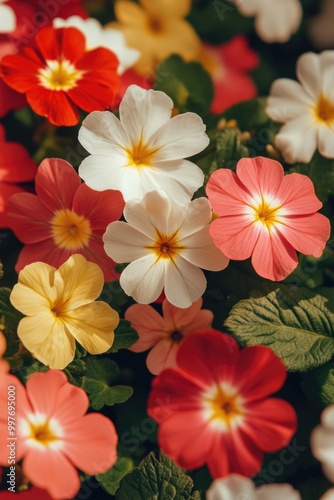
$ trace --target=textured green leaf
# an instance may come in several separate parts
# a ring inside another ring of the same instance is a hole
[[[155,89],[162,91],[169,95],[173,101],[176,108],[182,113],[190,111],[200,114],[206,113],[209,109],[214,95],[214,90],[211,78],[201,64],[196,62],[184,62],[180,56],[173,55],[166,59],[158,66],[155,81]]]
[[[107,303],[114,309],[119,312],[121,308],[126,302],[129,299],[120,285],[118,280],[113,280],[105,284],[101,293],[98,299]],[[122,270],[118,271],[121,272]]]
[[[314,406],[322,409],[329,405],[334,403],[334,361],[331,361],[313,371],[303,374],[301,385],[303,391]]]
[[[88,393],[91,405],[93,409],[98,410],[107,404],[109,406],[126,401],[133,394],[133,389],[128,386],[109,386],[116,379],[119,374],[119,369],[117,364],[113,361],[107,358],[100,358],[88,357],[85,358],[86,368],[86,374],[83,379],[82,388]]]
[[[265,112],[267,97],[259,97],[254,99],[248,100],[237,104],[231,107],[224,113],[224,117],[228,120],[236,120],[239,128],[243,131],[248,131],[252,129],[261,127],[268,126],[270,121],[268,116]],[[274,129],[274,125],[272,125],[272,129]]]
[[[260,290],[255,291],[251,294],[251,298],[238,302],[232,309],[225,323],[225,328],[230,332],[244,345],[253,345],[260,344],[270,347],[284,362],[289,371],[307,371],[325,363],[330,360],[334,353],[334,316],[332,307],[324,289],[321,290],[321,295],[311,290],[287,285],[267,285]]]
[[[116,500],[159,500],[200,500],[200,494],[198,491],[192,492],[193,488],[193,481],[188,475],[171,460],[161,453],[158,459],[154,454],[150,453],[131,474],[128,474],[122,481],[116,495]]]
[[[119,487],[120,482],[124,476],[125,476],[133,470],[133,462],[131,458],[126,457],[122,457],[117,460],[115,465],[105,473],[97,475],[96,479],[109,494],[114,495]]]
[[[5,322],[5,326],[16,330],[17,326],[19,322],[23,317],[21,313],[13,307],[10,301],[10,297],[11,291],[9,288],[3,287],[0,290],[0,321],[2,316],[4,316]]]
[[[108,351],[108,353],[114,353],[121,349],[129,348],[130,346],[138,340],[139,336],[135,329],[132,328],[130,322],[125,320],[120,320],[119,324],[115,331],[115,338],[112,346]]]
[[[70,383],[80,387],[82,386],[83,378],[85,374],[86,370],[86,367],[84,361],[80,359],[75,359],[63,370],[68,379]]]

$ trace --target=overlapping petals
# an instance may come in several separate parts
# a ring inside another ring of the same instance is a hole
[[[223,479],[216,479],[212,484],[206,494],[206,500],[235,500],[239,499],[250,500],[282,500],[283,498],[286,500],[301,500],[301,497],[298,491],[288,484],[270,484],[256,488],[253,482],[249,479],[237,474],[232,474]]]
[[[295,173],[284,176],[283,166],[275,160],[258,157],[253,159],[241,159],[237,166],[236,174],[227,169],[220,169],[213,173],[208,182],[206,190],[214,212],[221,217],[213,221],[210,227],[210,233],[216,245],[229,259],[240,260],[252,257],[253,267],[260,276],[276,281],[284,279],[294,270],[298,263],[296,250],[304,254],[320,258],[330,234],[330,224],[328,218],[316,212],[323,206],[315,194],[313,184],[307,176]]]

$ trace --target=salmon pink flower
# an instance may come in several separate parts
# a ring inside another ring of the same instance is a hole
[[[227,43],[217,46],[211,45],[207,43],[203,44],[201,62],[205,68],[211,75],[214,85],[215,95],[211,107],[212,113],[222,113],[229,107],[242,101],[253,98],[257,95],[257,89],[251,77],[245,72],[253,69],[259,64],[259,56],[248,46],[247,39],[243,36],[236,36]]]
[[[25,189],[18,183],[26,183],[33,180],[37,171],[37,166],[31,158],[25,148],[20,144],[12,142],[6,142],[5,137],[5,131],[2,125],[0,123],[0,227],[8,227],[8,222],[5,213],[8,201],[11,196],[16,193],[22,193]]]
[[[92,113],[84,120],[79,133],[79,140],[83,146],[91,155],[84,159],[79,168],[79,174],[90,188],[100,191],[107,189],[117,189],[122,192],[125,201],[135,198],[142,198],[147,192],[162,188],[172,197],[179,202],[189,201],[195,191],[203,184],[204,174],[198,166],[183,159],[201,152],[209,143],[209,139],[205,132],[205,125],[198,115],[189,112],[170,118],[174,102],[162,91],[146,90],[132,84],[127,90],[119,108],[120,120],[109,111]]]
[[[167,300],[176,307],[187,308],[202,296],[206,287],[206,278],[200,268],[216,271],[224,269],[229,261],[214,245],[209,234],[209,223],[211,219],[211,210],[207,198],[199,198],[183,206],[169,199],[163,190],[148,192],[142,200],[132,200],[127,203],[124,210],[124,216],[127,222],[114,222],[109,225],[103,238],[106,253],[117,262],[131,262],[121,273],[120,285],[128,295],[133,297],[137,302],[147,304],[155,301],[164,289]]]
[[[183,342],[177,354],[177,367],[164,369],[153,381],[148,403],[148,415],[159,423],[158,442],[162,451],[185,469],[195,469],[207,464],[213,478],[223,477],[231,473],[237,473],[247,476],[255,475],[260,470],[263,459],[263,452],[271,453],[287,446],[296,430],[297,420],[293,407],[282,399],[267,397],[282,387],[286,378],[286,370],[282,362],[269,348],[262,346],[251,346],[239,351],[239,347],[234,339],[216,330],[198,332],[188,336]]]
[[[162,304],[163,317],[152,306],[148,305],[135,304],[129,307],[125,313],[125,319],[131,322],[134,329],[138,332],[139,340],[128,349],[134,352],[140,352],[151,349],[147,357],[146,362],[147,366],[151,373],[158,374],[164,369],[168,367],[172,367],[176,365],[176,355],[179,347],[186,336],[193,332],[204,329],[210,329],[213,321],[213,313],[209,310],[201,309],[203,301],[201,297],[188,308],[182,309],[174,306],[165,299]]]
[[[288,484],[269,484],[256,488],[253,482],[249,479],[237,474],[232,474],[222,479],[216,479],[211,485],[209,489],[206,493],[206,500],[283,500],[302,500],[298,491]]]
[[[301,55],[297,62],[296,72],[300,83],[286,78],[277,79],[272,85],[267,103],[266,112],[271,119],[283,125],[275,139],[275,144],[282,154],[285,160],[290,163],[301,162],[309,163],[317,148],[321,155],[327,158],[334,158],[334,101],[332,90],[334,83],[333,69],[334,59],[334,50],[317,54],[310,52]]]
[[[94,191],[81,182],[80,178],[72,166],[64,160],[58,159],[46,159],[41,163],[36,176],[35,184],[37,195],[29,194],[21,194],[12,196],[8,202],[7,222],[19,240],[26,244],[20,254],[16,267],[18,273],[25,265],[38,261],[45,262],[56,267],[62,264],[73,254],[82,254],[89,260],[99,265],[104,273],[105,282],[117,277],[114,269],[115,265],[106,254],[103,248],[102,237],[109,223],[120,218],[124,207],[122,196],[118,191],[107,190],[101,193]]]
[[[316,212],[323,206],[315,194],[313,184],[307,176],[295,173],[284,176],[283,166],[277,161],[262,157],[240,159],[237,165],[236,174],[227,169],[220,169],[214,172],[208,182],[206,190],[214,212],[221,217],[211,222],[210,233],[216,246],[230,259],[241,260],[252,257],[252,264],[255,270],[260,276],[275,281],[283,280],[299,265],[296,251],[316,257],[321,256],[330,234],[330,224],[328,218]]]
[[[119,314],[103,301],[95,301],[101,293],[103,286],[103,275],[99,266],[86,260],[82,255],[74,254],[58,269],[41,262],[36,262],[27,266],[19,273],[18,282],[14,287],[10,296],[10,301],[15,308],[27,316],[19,322],[17,333],[20,339],[28,351],[41,362],[52,368],[64,369],[73,359],[76,347],[75,340],[90,354],[100,354],[106,352],[114,342],[114,330],[119,322]]]
[[[0,64],[0,73],[4,81],[11,87],[19,92],[26,94],[27,102],[37,114],[47,117],[50,122],[59,126],[63,125],[68,126],[75,125],[79,120],[79,108],[89,112],[96,110],[103,110],[111,104],[120,85],[117,73],[118,60],[110,50],[101,47],[93,50],[86,50],[85,43],[85,37],[77,28],[44,28],[35,36],[36,48],[26,47],[18,54],[4,56]]]
[[[22,467],[23,474],[36,486],[47,491],[54,500],[74,498],[81,487],[78,469],[90,475],[103,473],[113,466],[117,457],[116,447],[118,439],[113,423],[106,416],[96,413],[86,414],[89,404],[88,396],[83,390],[69,383],[64,373],[57,370],[50,370],[46,372],[35,373],[30,376],[25,388],[14,375],[6,375],[6,387],[12,387],[16,397],[15,414],[16,433],[15,440],[16,461],[23,460]],[[8,466],[8,442],[7,399],[8,390],[2,390],[0,394],[0,464]]]

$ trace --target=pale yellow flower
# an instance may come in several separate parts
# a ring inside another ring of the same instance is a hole
[[[26,349],[40,361],[51,368],[63,369],[73,360],[75,353],[75,340],[80,344],[91,354],[100,354],[106,352],[112,345],[114,338],[114,330],[119,322],[119,316],[109,305],[103,302],[94,302],[101,293],[104,281],[103,274],[98,265],[87,261],[82,255],[74,254],[57,269],[45,263],[37,262],[26,266],[19,274],[18,283],[14,286],[10,299],[14,307],[27,316],[20,321],[18,328],[18,335]]]
[[[141,52],[141,57],[134,67],[138,72],[146,76],[154,76],[157,64],[164,59],[172,54],[178,54],[186,60],[192,60],[198,57],[201,46],[200,39],[190,24],[184,18],[189,12],[191,5],[191,0],[140,0],[140,5],[128,0],[118,0],[115,5],[115,13],[117,21],[107,25],[122,31],[129,47],[135,48]]]

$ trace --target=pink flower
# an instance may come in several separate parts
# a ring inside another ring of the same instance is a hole
[[[257,95],[257,89],[255,84],[250,76],[245,73],[257,67],[259,63],[259,56],[249,47],[247,39],[243,36],[236,36],[227,43],[217,46],[204,43],[201,61],[206,70],[210,73],[213,81],[215,92],[215,96],[211,108],[212,113],[222,113],[229,107],[245,100],[253,98]]]
[[[5,137],[5,131],[2,125],[0,125],[0,227],[8,227],[8,222],[5,213],[8,200],[13,194],[23,192],[24,188],[18,185],[18,183],[25,183],[34,179],[37,171],[37,166],[31,158],[25,148],[20,144],[12,142],[6,142]]]
[[[216,330],[198,332],[188,336],[183,342],[177,354],[177,367],[164,369],[153,381],[148,404],[148,414],[160,424],[158,432],[158,442],[161,450],[182,467],[188,469],[195,469],[207,464],[213,478],[223,477],[231,473],[237,473],[247,476],[255,475],[260,469],[263,459],[263,452],[272,453],[286,446],[295,432],[297,423],[296,414],[292,406],[281,399],[268,397],[281,388],[286,378],[286,370],[282,362],[269,348],[262,346],[251,346],[240,351],[236,341],[231,337]]]
[[[64,373],[57,370],[50,370],[46,372],[33,373],[29,378],[25,388],[14,375],[6,375],[6,386],[10,387],[15,396],[16,427],[14,448],[17,461],[23,459],[22,472],[37,488],[46,489],[54,499],[66,499],[73,498],[79,490],[81,485],[77,468],[86,473],[91,475],[105,472],[114,465],[117,457],[116,448],[118,438],[113,424],[107,417],[95,413],[85,414],[89,405],[88,397],[84,391],[68,382]],[[7,390],[1,390],[0,397],[0,464],[8,466],[8,452]]]
[[[146,361],[148,369],[154,374],[159,374],[164,368],[176,366],[176,355],[180,346],[187,335],[193,332],[203,329],[210,329],[213,321],[213,313],[208,310],[202,310],[202,298],[200,298],[185,310],[172,305],[165,299],[162,305],[163,315],[162,317],[152,306],[148,305],[135,304],[129,307],[125,314],[125,319],[131,322],[133,328],[137,330],[140,339],[135,344],[131,346],[130,350],[136,352],[140,352],[151,349]]]
[[[307,176],[295,173],[284,176],[283,166],[277,161],[262,157],[251,158],[243,158],[238,162],[236,174],[227,169],[220,169],[214,172],[208,182],[206,191],[213,210],[220,218],[213,221],[210,227],[210,233],[216,246],[230,259],[241,260],[252,257],[252,264],[256,272],[262,277],[276,281],[284,279],[297,267],[298,261],[296,250],[306,255],[320,257],[330,234],[330,223],[326,217],[316,212],[323,206],[316,196],[312,182]]]
[[[120,191],[107,190],[103,192],[94,191],[81,182],[80,178],[72,166],[64,160],[58,159],[47,159],[42,162],[38,170],[35,181],[37,196],[32,194],[21,194],[12,196],[8,203],[7,221],[19,240],[26,244],[20,254],[16,267],[17,273],[27,265],[37,261],[45,262],[55,267],[59,267],[73,254],[82,254],[90,261],[99,265],[104,273],[105,282],[117,277],[114,270],[115,264],[104,252],[102,238],[108,224],[120,218],[124,207],[124,202]]]

